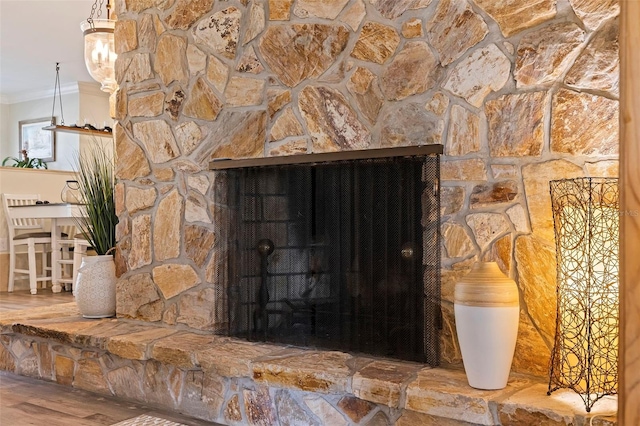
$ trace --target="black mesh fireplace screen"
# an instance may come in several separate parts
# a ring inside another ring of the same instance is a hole
[[[250,340],[338,350],[423,362],[436,366],[439,362],[440,291],[439,196],[439,160],[438,155],[327,162],[329,163],[267,166],[226,170],[222,175],[227,187],[224,203],[228,206],[226,222],[227,260],[228,334]]]

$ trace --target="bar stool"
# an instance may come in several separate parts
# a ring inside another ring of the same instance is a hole
[[[52,271],[47,265],[47,254],[50,253],[51,233],[44,231],[43,220],[28,218],[15,218],[12,210],[8,207],[26,205],[33,205],[40,200],[39,194],[2,194],[4,209],[9,232],[10,266],[8,288],[8,292],[14,292],[15,274],[28,274],[31,294],[37,294],[37,283],[41,281],[43,288],[46,287],[46,281],[52,281],[51,275],[47,275],[47,271]],[[25,254],[17,251],[18,247],[27,247],[28,269],[17,268],[17,254]],[[36,254],[40,254],[42,261],[42,275],[37,274]]]

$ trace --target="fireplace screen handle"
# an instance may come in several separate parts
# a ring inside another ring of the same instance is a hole
[[[261,258],[261,281],[258,294],[258,307],[254,313],[254,328],[256,332],[262,332],[265,339],[267,335],[269,326],[269,320],[266,306],[269,301],[268,282],[267,284],[268,274],[268,256],[272,254],[274,250],[274,243],[269,239],[261,239],[257,245],[257,250]]]

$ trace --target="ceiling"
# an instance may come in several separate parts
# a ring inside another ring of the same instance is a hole
[[[53,92],[55,81],[55,63],[60,62],[60,83],[62,87],[79,82],[95,82],[86,70],[83,57],[83,39],[79,24],[90,15],[93,0],[0,0],[0,103],[11,103],[33,98],[35,93]],[[106,17],[105,8],[102,17]]]

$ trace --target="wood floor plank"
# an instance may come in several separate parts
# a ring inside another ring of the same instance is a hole
[[[25,309],[34,307],[49,306],[57,304],[73,302],[75,299],[71,292],[66,292],[54,293],[49,289],[38,289],[38,293],[32,296],[28,290],[18,290],[11,293],[5,292],[0,292],[0,312]]]

